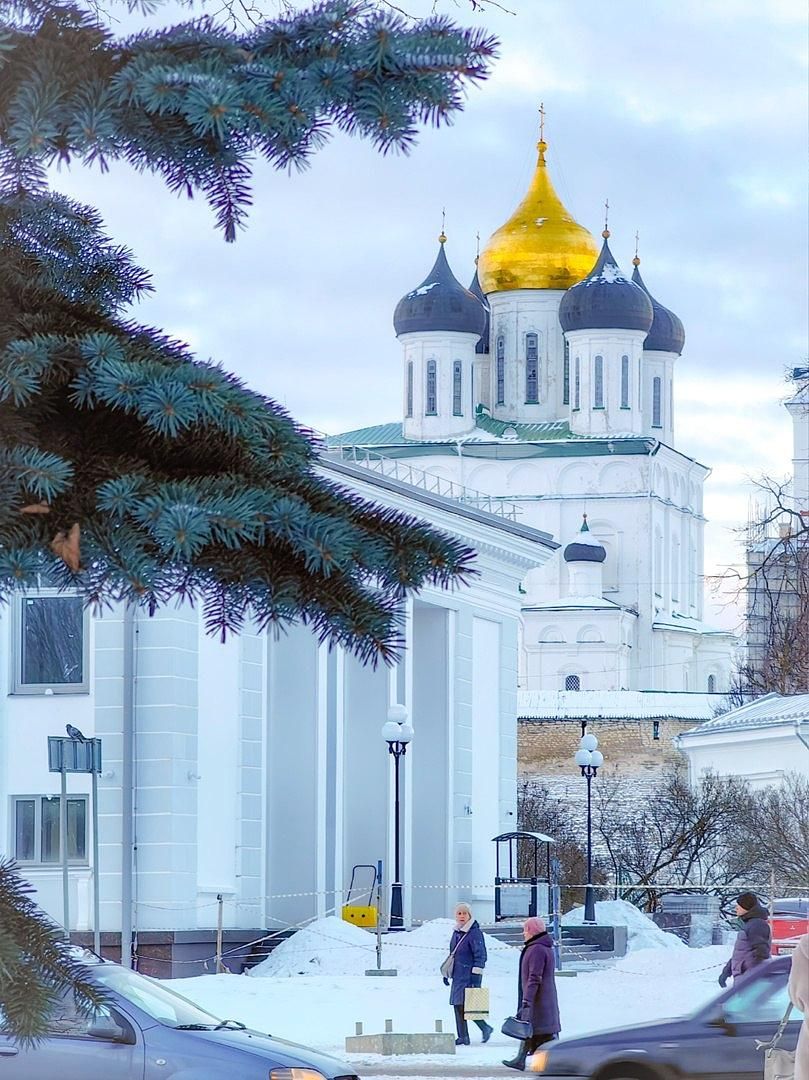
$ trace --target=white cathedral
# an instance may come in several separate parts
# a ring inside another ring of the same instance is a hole
[[[640,275],[638,257],[630,280],[615,263],[605,227],[600,253],[594,237],[571,217],[555,192],[546,163],[547,143],[540,139],[536,169],[524,200],[482,250],[470,288],[461,286],[448,265],[443,232],[434,265],[423,282],[398,301],[393,322],[403,355],[403,421],[350,431],[330,441],[356,461],[361,454],[412,460],[425,472],[517,507],[520,521],[569,543],[559,554],[527,574],[523,584],[520,686],[525,691],[584,690],[656,690],[718,692],[727,688],[733,661],[735,636],[703,622],[703,486],[710,470],[675,446],[673,375],[686,338],[680,319],[652,296]]]

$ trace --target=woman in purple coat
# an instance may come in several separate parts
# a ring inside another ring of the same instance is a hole
[[[522,950],[519,966],[519,1019],[530,1022],[532,1029],[532,1037],[523,1041],[515,1058],[502,1062],[509,1067],[524,1072],[526,1058],[545,1043],[555,1038],[561,1030],[558,1001],[555,980],[555,958],[552,939],[547,932],[544,920],[530,917],[524,924],[523,933],[525,944]]]

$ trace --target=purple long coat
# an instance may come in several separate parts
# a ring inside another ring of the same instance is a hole
[[[530,1020],[535,1035],[542,1034],[554,1035],[561,1031],[561,1027],[555,977],[555,961],[552,938],[545,932],[530,939],[522,949],[519,970],[519,1015],[521,1020]]]

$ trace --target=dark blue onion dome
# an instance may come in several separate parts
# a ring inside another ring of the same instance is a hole
[[[434,266],[423,282],[399,301],[394,312],[394,326],[397,336],[408,333],[432,331],[451,331],[476,334],[479,338],[486,328],[487,316],[480,299],[460,284],[454,276],[447,261],[444,248],[446,237],[443,231],[439,239],[440,247]]]
[[[681,354],[684,346],[685,334],[683,325],[678,316],[658,302],[650,293],[641,276],[639,269],[640,260],[637,255],[633,260],[634,269],[631,280],[646,292],[652,304],[653,310],[653,323],[643,347],[647,351],[660,351]]]
[[[651,301],[645,290],[625,276],[618,266],[608,246],[609,230],[603,231],[604,241],[598,260],[588,276],[567,290],[560,304],[559,317],[562,328],[565,332],[588,329],[617,329],[649,331],[654,315]]]
[[[478,260],[476,257],[475,264],[475,273],[468,291],[478,298],[484,307],[486,321],[484,331],[476,346],[476,354],[488,354],[490,350],[489,344],[490,330],[490,306],[486,297],[482,290],[480,283],[478,269]]]
[[[588,562],[603,563],[606,558],[606,550],[603,546],[592,534],[587,523],[587,517],[586,512],[583,516],[583,523],[576,539],[565,547],[563,557],[566,562]]]

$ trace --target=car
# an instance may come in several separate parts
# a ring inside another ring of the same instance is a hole
[[[689,1016],[638,1025],[577,1038],[563,1038],[537,1052],[529,1061],[529,1069],[549,1080],[580,1078],[588,1080],[761,1080],[763,1073],[763,1052],[756,1048],[756,1040],[766,1042],[772,1038],[787,1009],[790,957],[779,957],[764,962],[737,980],[733,986]],[[801,1022],[800,1014],[794,1009],[780,1045],[785,1049],[795,1049]]]
[[[809,899],[803,896],[773,900],[771,922],[774,955],[786,955],[794,952],[801,936],[809,932]]]
[[[0,1030],[0,1080],[359,1080],[351,1068],[338,1060],[246,1027],[236,1020],[219,1019],[157,981],[113,963],[92,957],[88,964],[94,980],[106,991],[108,1002],[91,1017],[82,1016],[75,1007],[72,992],[67,992],[51,1019],[49,1035],[33,1047],[22,1046]]]

